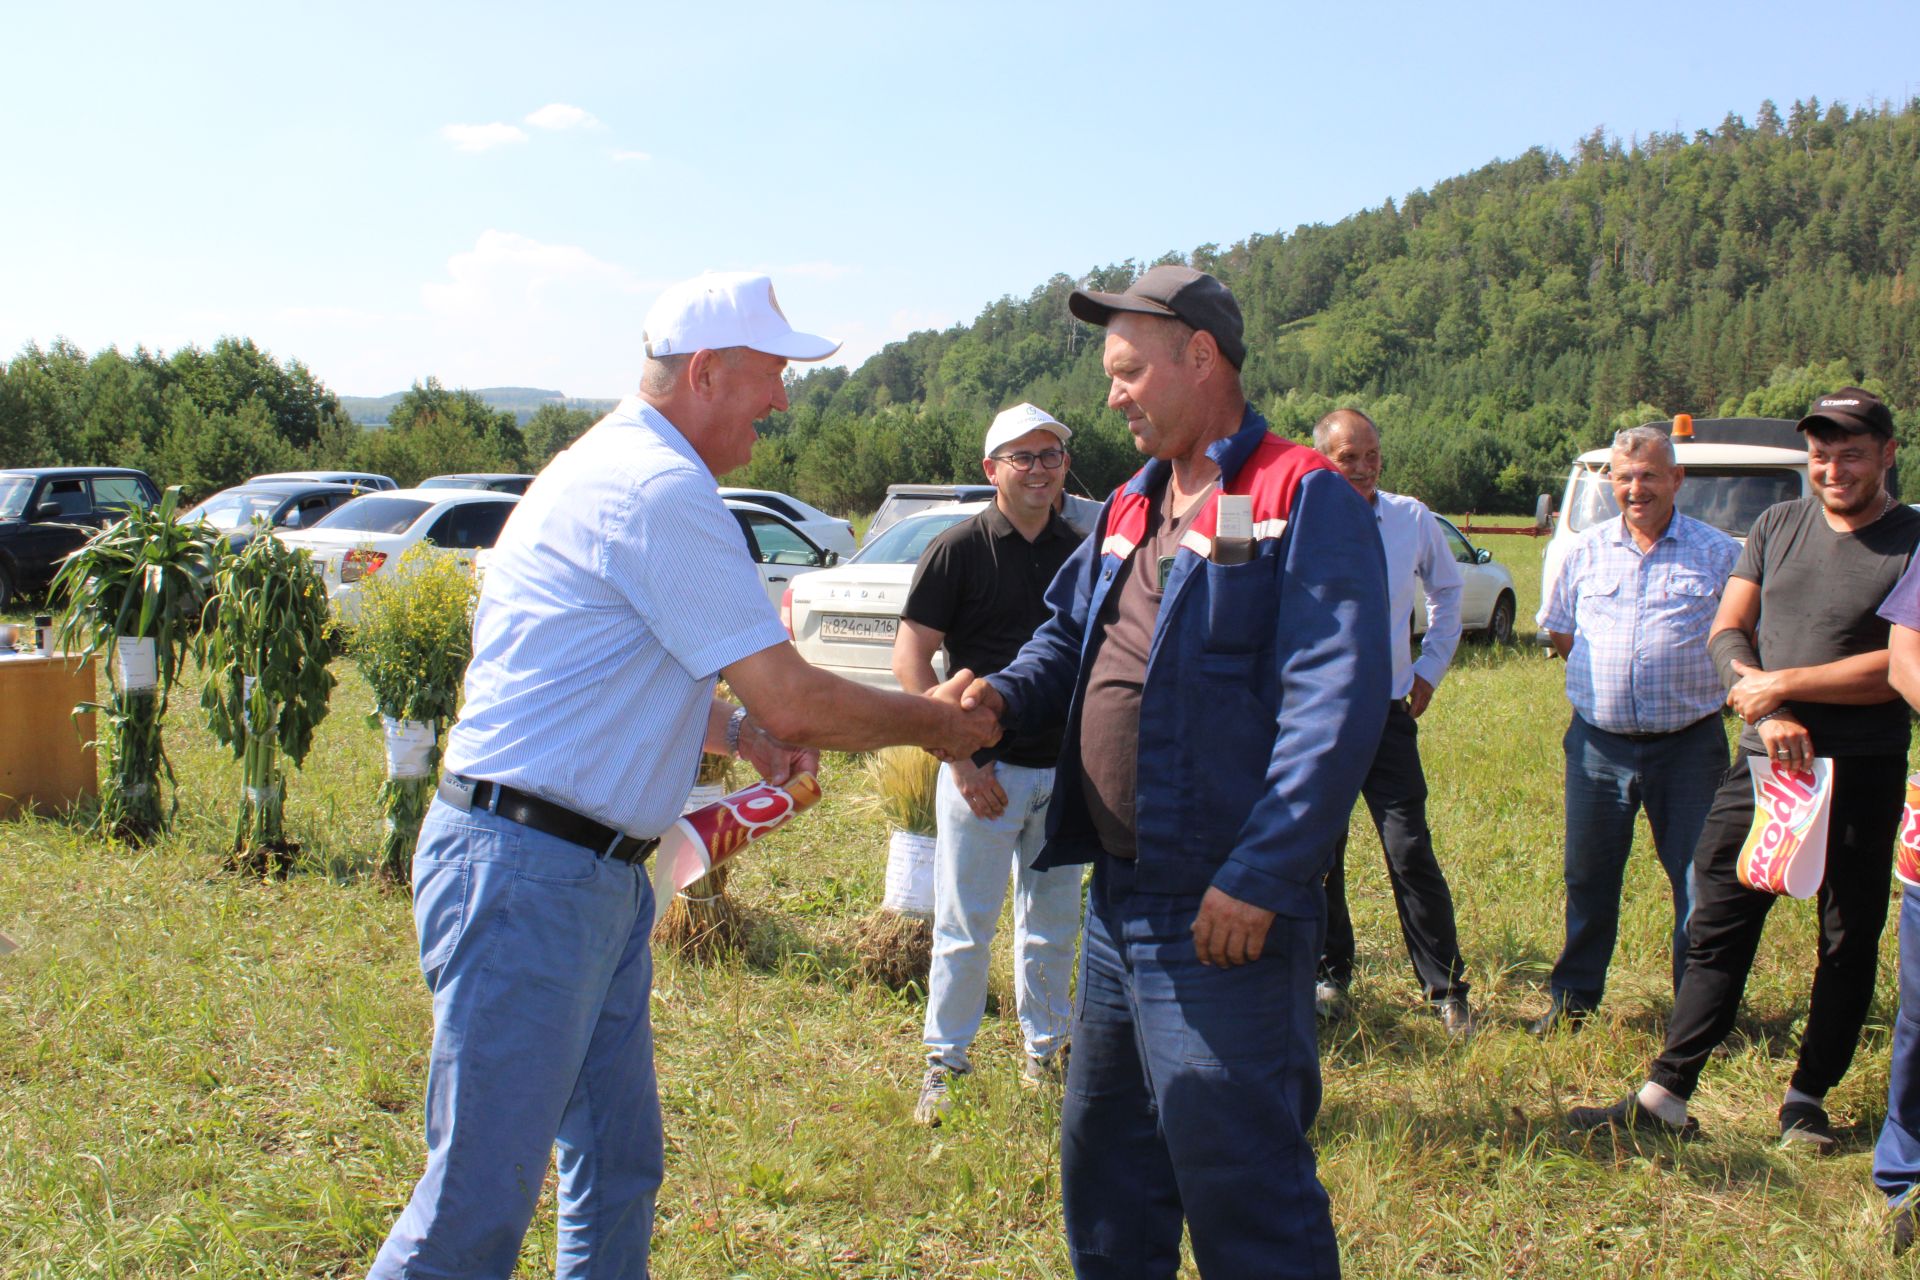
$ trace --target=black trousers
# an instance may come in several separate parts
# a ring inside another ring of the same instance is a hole
[[[1905,754],[1835,758],[1826,870],[1817,898],[1820,926],[1807,1019],[1791,1086],[1814,1096],[1824,1096],[1847,1072],[1870,1006],[1877,972],[1878,947],[1888,911],[1893,844],[1904,803]],[[1739,754],[1716,794],[1694,855],[1694,907],[1689,921],[1687,966],[1675,1003],[1663,1051],[1655,1060],[1648,1078],[1683,1098],[1691,1097],[1706,1059],[1732,1029],[1765,922],[1777,896],[1747,888],[1738,881],[1735,867],[1754,814],[1749,754]]]
[[[1382,842],[1403,938],[1417,975],[1430,1001],[1466,996],[1468,990],[1449,886],[1436,858],[1426,816],[1427,788],[1418,750],[1417,723],[1401,701],[1391,702],[1382,737],[1361,792]],[[1326,883],[1328,922],[1319,978],[1345,986],[1351,981],[1356,946],[1345,890],[1345,835],[1337,845]]]

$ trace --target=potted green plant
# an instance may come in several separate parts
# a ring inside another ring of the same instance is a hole
[[[206,524],[176,522],[182,491],[171,486],[152,510],[131,510],[67,557],[54,578],[50,594],[61,604],[56,629],[58,647],[78,656],[106,655],[109,689],[106,703],[83,704],[98,713],[98,740],[104,767],[99,808],[101,823],[131,843],[144,843],[166,830],[174,806],[160,803],[161,774],[171,777],[162,742],[162,723],[221,544],[221,536]]]
[[[472,620],[479,587],[460,561],[421,543],[362,584],[361,609],[348,646],[372,691],[375,705],[370,719],[383,730],[388,772],[379,794],[386,822],[377,866],[383,879],[410,887],[412,855],[421,822],[433,796],[442,749],[441,734],[457,712],[464,673],[472,652]]]
[[[254,537],[239,554],[224,549],[218,557],[197,651],[207,679],[199,701],[213,735],[243,763],[243,795],[233,850],[235,866],[262,874],[289,869],[298,846],[285,840],[282,754],[297,768],[305,761],[317,725],[325,718],[335,680],[328,667],[331,626],[324,586],[307,553],[265,535]]]
[[[935,799],[939,762],[919,748],[889,747],[871,755],[866,766],[874,797],[869,804],[885,818],[889,831],[885,898],[881,909],[863,922],[855,941],[861,975],[895,989],[926,982],[932,961],[933,857],[936,827]]]

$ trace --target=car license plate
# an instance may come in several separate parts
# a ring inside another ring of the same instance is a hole
[[[837,640],[892,644],[896,633],[898,621],[895,617],[868,616],[825,615],[821,619],[820,636],[823,640]]]

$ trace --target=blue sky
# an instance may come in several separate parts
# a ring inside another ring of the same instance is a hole
[[[308,366],[337,393],[377,396],[432,374],[451,386],[533,385],[596,398],[625,394],[637,378],[641,316],[660,286],[706,269],[768,269],[795,324],[845,340],[851,363],[914,330],[967,320],[1001,294],[1023,295],[1051,275],[1344,216],[1536,144],[1566,151],[1598,125],[1620,136],[1715,126],[1730,109],[1751,119],[1762,98],[1903,102],[1920,93],[1920,4],[1517,5],[1057,4],[406,4],[13,5],[0,32],[0,109],[8,179],[0,206],[0,357],[63,335],[83,348],[173,348],[236,333]]]

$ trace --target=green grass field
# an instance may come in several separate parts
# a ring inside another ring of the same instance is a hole
[[[381,757],[364,687],[346,663],[309,769],[290,784],[289,834],[304,844],[303,871],[282,883],[243,881],[221,869],[238,799],[238,773],[199,724],[192,695],[178,697],[169,737],[182,799],[176,833],[148,851],[128,852],[55,820],[0,824],[0,929],[21,944],[0,966],[0,1277],[359,1276],[421,1167],[420,1100],[430,1025],[407,902],[369,878]],[[1886,939],[1881,996],[1853,1072],[1831,1099],[1844,1153],[1823,1162],[1776,1149],[1773,1128],[1813,965],[1811,905],[1785,902],[1775,913],[1738,1033],[1696,1098],[1707,1139],[1685,1147],[1576,1141],[1563,1132],[1566,1104],[1619,1097],[1656,1049],[1667,1006],[1665,884],[1647,847],[1637,849],[1605,1015],[1582,1033],[1537,1043],[1522,1028],[1545,1007],[1544,975],[1560,944],[1562,675],[1530,646],[1540,548],[1527,538],[1483,538],[1516,573],[1523,643],[1499,652],[1467,645],[1423,725],[1436,840],[1453,884],[1483,1033],[1465,1048],[1450,1045],[1414,989],[1372,829],[1356,822],[1349,870],[1362,958],[1356,1018],[1323,1037],[1327,1100],[1314,1132],[1350,1276],[1851,1277],[1905,1272],[1887,1260],[1868,1156],[1884,1104],[1895,940]],[[669,1169],[659,1206],[655,1274],[662,1277],[1062,1277],[1069,1274],[1059,1225],[1055,1099],[1022,1091],[1004,940],[975,1072],[951,1121],[929,1132],[909,1118],[920,1065],[920,1000],[867,986],[851,973],[850,938],[882,896],[885,831],[857,809],[859,773],[846,758],[829,759],[821,807],[744,857],[732,889],[757,926],[747,953],[709,966],[661,960],[654,1006]],[[550,1202],[524,1250],[521,1275],[551,1276]]]

